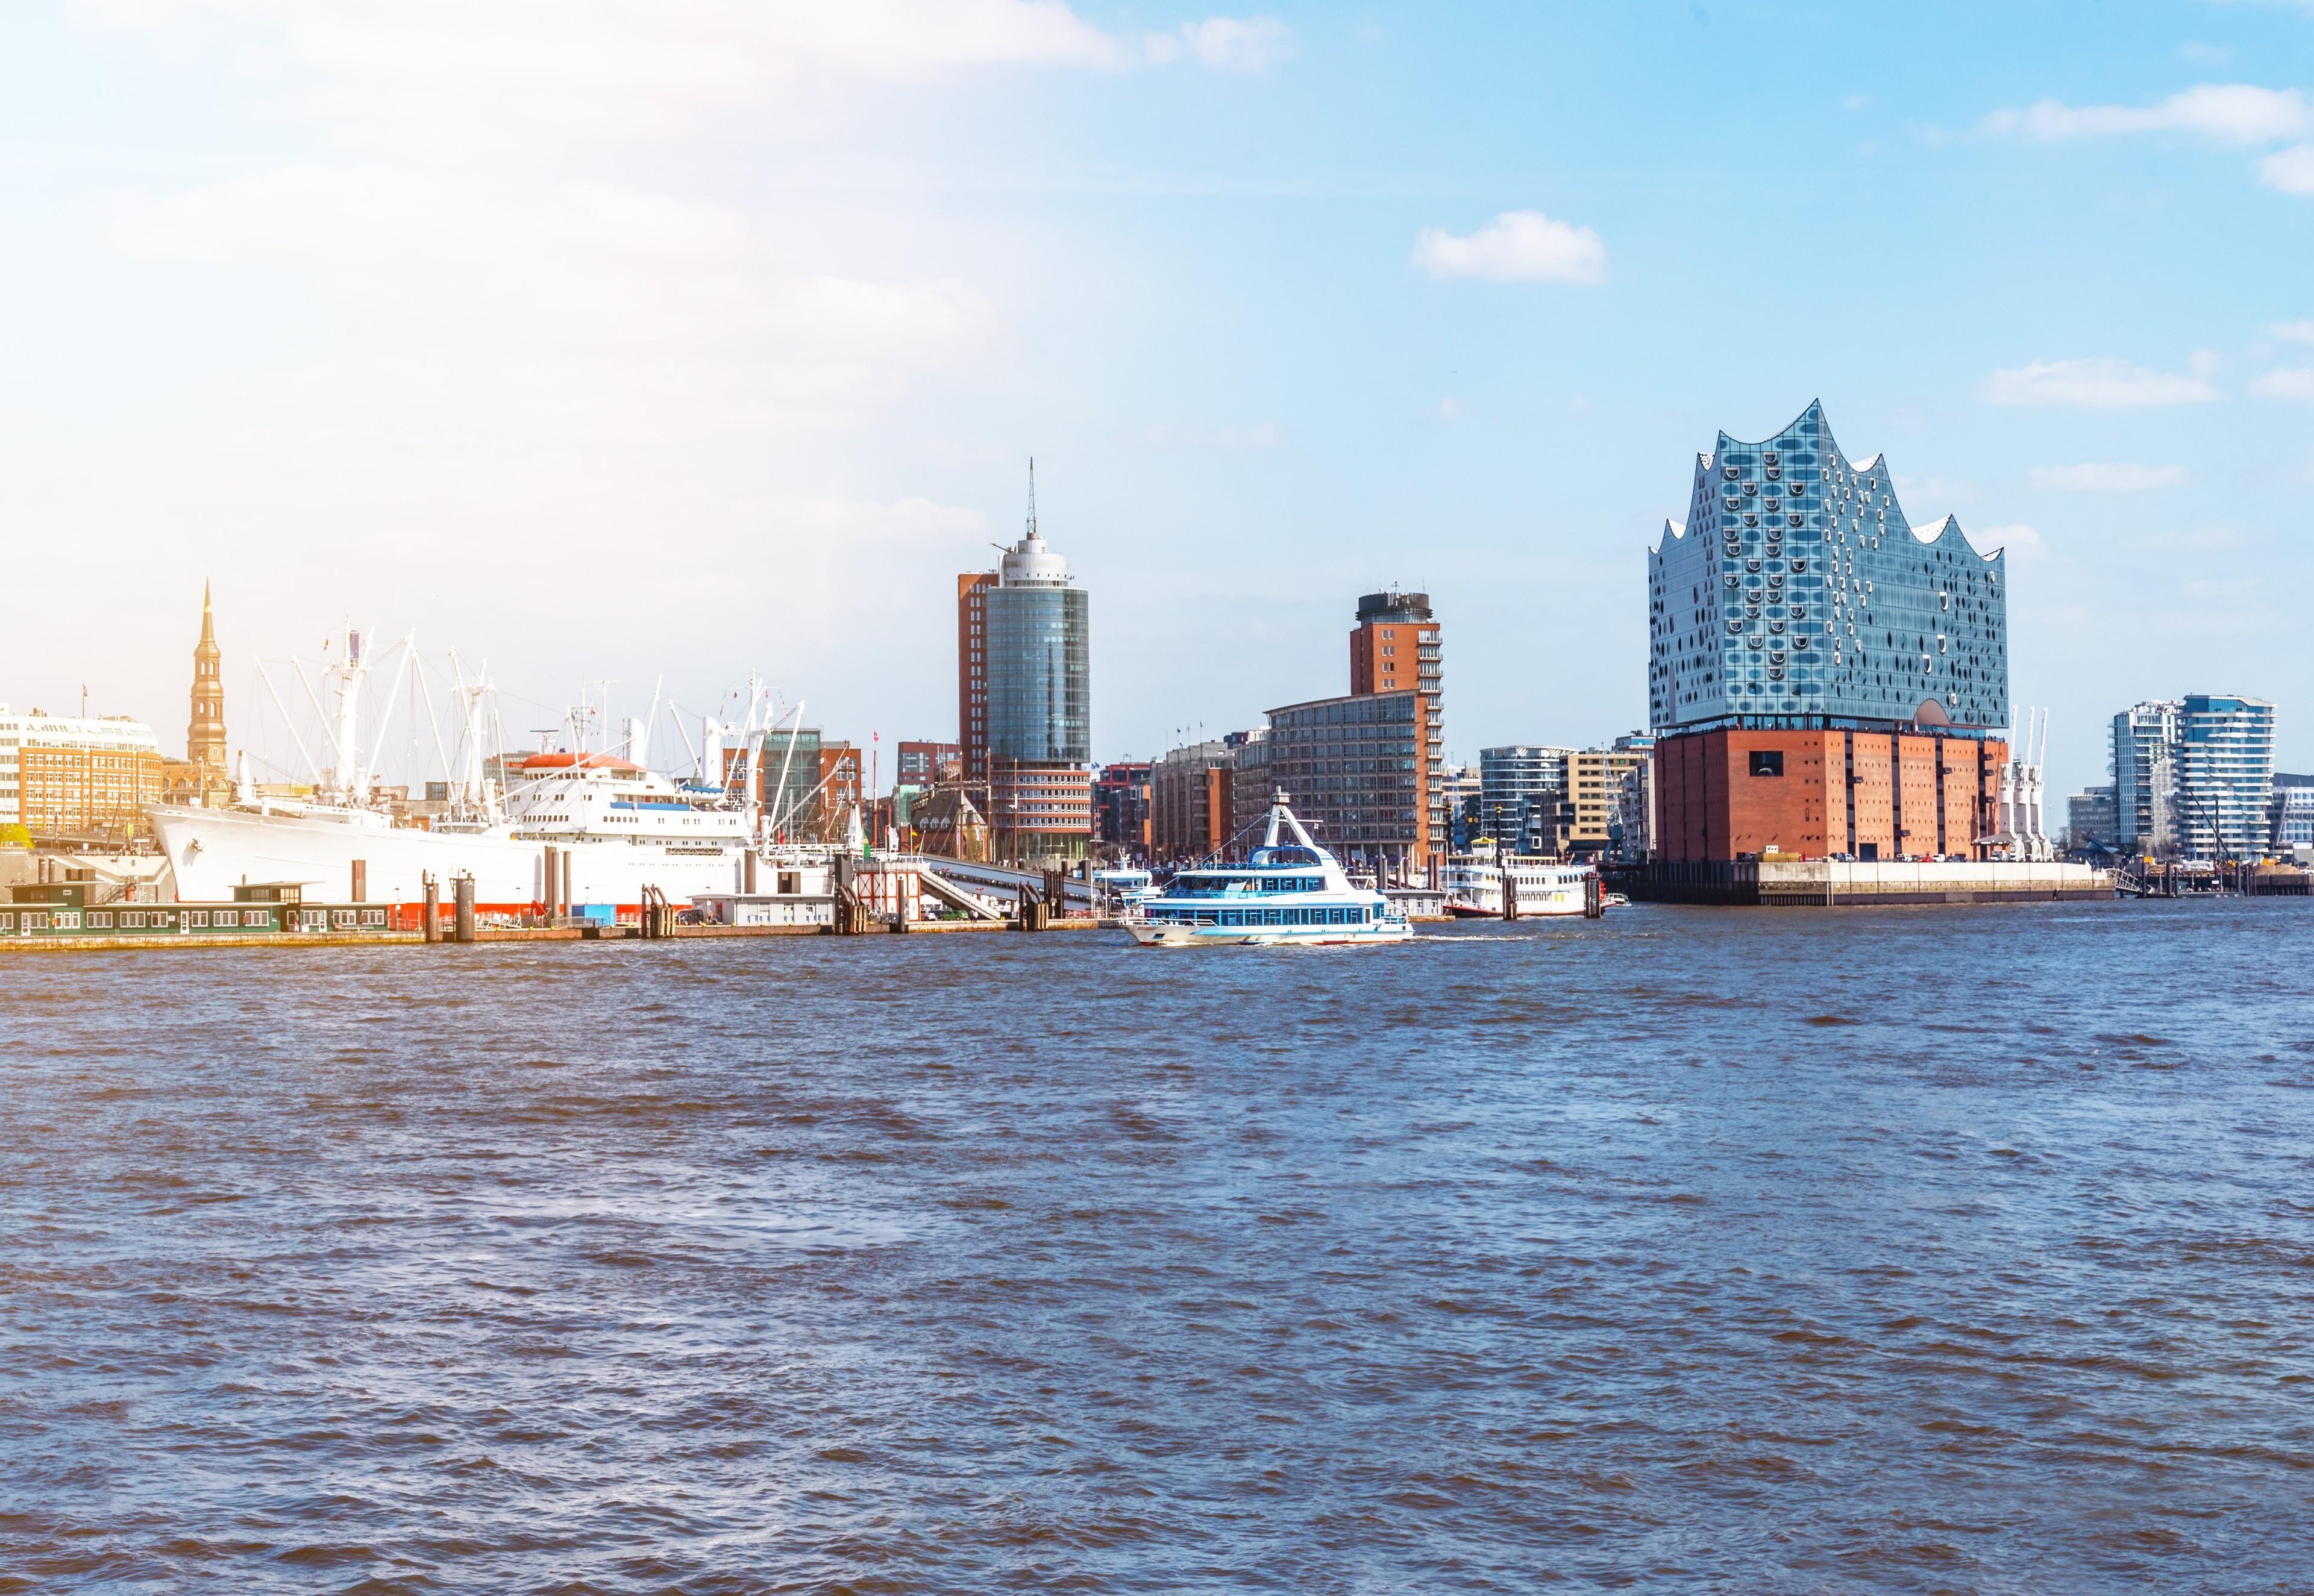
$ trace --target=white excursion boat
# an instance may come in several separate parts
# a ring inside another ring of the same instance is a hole
[[[1355,886],[1331,853],[1316,844],[1292,813],[1282,790],[1273,799],[1263,842],[1242,866],[1209,863],[1178,874],[1161,891],[1142,900],[1123,916],[1121,922],[1140,945],[1160,947],[1398,942],[1413,937],[1412,926],[1380,892]]]
[[[1117,908],[1128,909],[1154,894],[1153,876],[1150,870],[1135,866],[1120,866],[1094,869],[1092,878],[1096,892]]]
[[[1506,878],[1513,885],[1518,917],[1585,914],[1596,872],[1591,865],[1559,863],[1508,854],[1499,860],[1474,857],[1450,859],[1441,878],[1449,913],[1464,918],[1503,918]]]

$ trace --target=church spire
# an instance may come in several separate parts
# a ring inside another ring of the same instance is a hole
[[[194,652],[194,673],[190,695],[190,718],[188,727],[188,760],[200,770],[204,788],[223,783],[228,757],[221,666],[222,651],[215,638],[213,607],[209,583],[205,579],[200,637]]]

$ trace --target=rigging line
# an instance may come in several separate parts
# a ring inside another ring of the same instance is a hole
[[[299,736],[282,701],[261,661],[255,662],[258,672],[282,718],[283,722],[308,771],[317,783],[322,780],[319,771]]]
[[[415,697],[424,702],[437,754],[443,768],[446,783],[451,779],[452,774],[449,758],[443,742],[442,735],[431,692],[421,691]],[[415,705],[413,703],[413,744],[415,740],[414,731]],[[420,670],[422,679],[422,666],[412,666]]]

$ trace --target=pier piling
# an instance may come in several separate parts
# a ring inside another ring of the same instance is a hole
[[[472,874],[462,874],[454,878],[455,909],[455,940],[460,944],[473,944],[476,939],[475,886]]]
[[[439,916],[439,888],[437,880],[431,872],[424,872],[422,878],[422,929],[425,941],[429,944],[437,943],[442,939]]]

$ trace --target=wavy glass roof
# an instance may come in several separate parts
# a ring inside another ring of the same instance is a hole
[[[1980,553],[1949,514],[1915,530],[1906,517],[1882,456],[1852,463],[1841,454],[1817,402],[1771,437],[1747,442],[1721,432],[1713,452],[1697,456],[1687,521],[1667,523],[1649,558],[1651,721],[1662,729],[1736,716],[1830,717],[1874,722],[1999,727],[2008,722],[2004,556]]]

